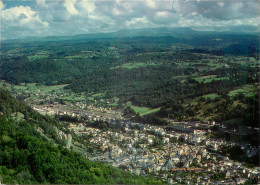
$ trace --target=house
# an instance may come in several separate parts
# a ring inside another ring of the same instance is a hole
[[[170,170],[174,168],[175,166],[173,161],[172,160],[168,160],[164,166],[163,165],[162,170]]]
[[[224,165],[231,167],[233,164],[232,162],[228,161],[224,161]]]
[[[153,143],[153,139],[152,138],[148,138],[147,141],[149,145],[152,145]]]
[[[236,180],[236,184],[243,184],[248,180],[245,178],[237,178]]]
[[[182,155],[183,151],[183,149],[179,149],[181,150],[178,150],[178,155]]]
[[[138,169],[132,169],[132,173],[137,174],[135,175],[140,175],[140,172],[141,170],[137,168]]]
[[[211,159],[214,161],[216,161],[216,156],[212,155],[211,154]]]
[[[225,170],[226,169],[222,166],[221,166],[217,168],[217,171],[220,172],[224,172]]]
[[[174,182],[172,178],[168,178],[167,181],[168,184],[173,184]]]
[[[169,138],[163,138],[162,143],[164,144],[169,143]]]
[[[174,157],[173,159],[172,157],[172,161],[175,165],[176,164],[180,161],[179,157]]]
[[[147,174],[153,173],[154,172],[154,168],[153,165],[148,165],[150,166],[147,166],[146,170]]]
[[[146,174],[145,170],[141,170],[139,175],[145,176]]]

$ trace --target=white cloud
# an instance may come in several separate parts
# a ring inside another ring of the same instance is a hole
[[[40,6],[41,7],[46,7],[46,1],[44,0],[36,0],[36,4]]]
[[[69,13],[69,14],[74,15],[78,14],[78,10],[75,8],[75,4],[77,0],[65,0],[65,2],[63,4],[66,9]]]
[[[133,28],[141,27],[145,25],[148,25],[150,23],[147,18],[148,17],[143,16],[145,17],[137,18],[133,18],[129,21],[126,22],[126,26],[129,27],[135,27]]]
[[[163,11],[161,12],[157,12],[157,14],[156,12],[157,16],[164,18],[169,15],[169,12]]]
[[[3,0],[0,0],[0,10],[4,9],[4,7],[5,7],[3,2],[1,1]]]
[[[237,11],[243,8],[244,8],[244,4],[241,2],[237,2],[232,5],[234,6],[232,6],[234,11]]]
[[[149,8],[154,8],[152,9],[156,8],[156,5],[154,1],[152,0],[146,0],[146,3]],[[159,2],[158,1],[158,3],[159,3]]]
[[[95,11],[96,7],[93,1],[82,0],[79,2],[79,6],[81,7],[89,13],[91,13]]]
[[[218,5],[222,7],[226,4],[223,2],[218,2]]]
[[[182,2],[179,1],[176,3],[178,12],[183,14],[184,15],[189,16],[189,12],[196,12],[200,15],[209,19],[215,19],[216,23],[219,20],[243,19],[260,16],[260,3],[256,1],[222,1],[224,0],[218,1],[209,0],[207,1],[202,1],[198,2],[194,1]]]
[[[40,19],[38,13],[32,10],[31,7],[25,6],[16,6],[18,7],[14,7],[7,9],[3,10],[1,14],[1,19],[5,20],[6,21],[19,21],[25,23],[37,22],[41,24],[46,25],[46,23]]]
[[[34,33],[37,35],[42,35],[37,33],[42,32],[40,33],[44,32],[44,30],[48,28],[49,24],[48,22],[44,21],[40,18],[39,14],[31,9],[31,7],[25,6],[17,6],[8,9],[4,9],[0,14],[0,18],[2,23],[1,26],[2,36],[7,38],[26,36],[30,35],[30,36],[34,35]]]
[[[178,22],[179,18],[176,14],[172,13],[172,11],[159,11],[157,12],[151,16],[148,18],[150,18],[149,20],[155,24],[159,25],[163,25],[168,26],[175,23],[176,24]]]
[[[1,29],[6,38],[13,37],[12,29],[16,31],[17,37],[20,34],[31,36],[32,31],[40,36],[47,35],[53,35],[58,34],[63,35],[80,34],[90,32],[107,32],[121,29],[130,28],[157,27],[176,27],[185,26],[193,28],[206,29],[214,29],[214,27],[226,29],[230,26],[260,26],[259,16],[260,8],[260,2],[256,1],[242,1],[238,2],[234,1],[215,0],[199,1],[189,1],[175,0],[174,6],[175,14],[172,10],[172,0],[81,0],[42,0],[28,1],[33,5],[21,6],[18,5],[5,10],[2,0],[0,0],[0,17],[2,21]]]

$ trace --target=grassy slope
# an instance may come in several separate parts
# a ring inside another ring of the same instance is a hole
[[[131,106],[129,107],[132,108],[137,114],[138,112],[140,116],[142,116],[154,113],[159,111],[160,108],[153,109],[146,107],[141,107],[133,105],[132,104],[131,102],[127,102],[127,106]]]

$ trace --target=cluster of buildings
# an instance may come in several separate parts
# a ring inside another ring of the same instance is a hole
[[[224,141],[210,139],[205,136],[206,131],[189,128],[188,130],[184,129],[183,132],[179,128],[173,127],[170,131],[169,129],[151,125],[136,123],[124,120],[119,120],[121,126],[117,132],[109,130],[105,131],[101,131],[100,129],[87,127],[87,123],[69,128],[79,135],[87,134],[92,136],[90,142],[100,147],[103,152],[94,154],[88,159],[107,163],[126,170],[138,175],[152,175],[160,177],[170,184],[181,183],[179,182],[190,183],[209,184],[213,183],[242,184],[249,179],[258,179],[260,176],[260,169],[250,169],[243,166],[242,163],[235,162],[217,152],[220,146],[231,144]],[[111,125],[115,124],[112,120]],[[208,148],[212,149],[209,152]],[[160,141],[158,145],[158,140]]]
[[[34,105],[33,108],[40,113],[44,115],[49,115],[51,116],[56,115],[61,116],[66,115],[79,118],[82,118],[95,121],[107,120],[111,120],[111,119],[115,121],[115,118],[122,119],[122,115],[121,111],[116,109],[112,109],[111,107],[105,108],[107,107],[96,107],[92,105],[85,105],[77,104],[77,103],[72,105],[68,104],[64,105],[57,103],[59,102],[54,102],[54,103],[46,105]],[[71,111],[71,107],[76,107],[74,111]],[[84,109],[81,107],[84,106]]]

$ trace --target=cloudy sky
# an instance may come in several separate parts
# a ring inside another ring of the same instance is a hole
[[[71,35],[87,33],[104,32],[116,31],[122,29],[142,28],[163,27],[188,27],[199,30],[217,30],[219,31],[228,30],[237,26],[251,28],[260,26],[260,0],[168,0],[0,0],[0,29],[1,33],[0,38],[3,39],[57,35]]]

